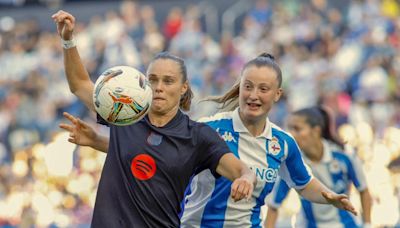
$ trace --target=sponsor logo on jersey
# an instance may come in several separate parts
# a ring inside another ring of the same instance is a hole
[[[136,179],[142,180],[142,181],[150,179],[155,175],[156,171],[156,164],[154,158],[147,154],[140,154],[138,155],[132,159],[131,166],[131,171],[133,175]]]
[[[279,143],[279,140],[275,137],[274,137],[269,141],[268,146],[268,152],[273,155],[276,156],[281,151],[281,147]]]
[[[216,130],[220,135],[221,138],[226,142],[232,142],[232,141],[236,143],[237,142],[235,138],[233,137],[232,133],[233,132],[225,131],[222,135],[219,128],[216,129]]]
[[[275,182],[278,175],[278,169],[269,168],[257,167],[250,167],[250,169],[254,171],[256,175],[257,179],[270,183],[274,183]]]

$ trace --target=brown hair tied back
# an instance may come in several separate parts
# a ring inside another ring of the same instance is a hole
[[[270,59],[274,61],[275,61],[275,57],[271,54],[264,52],[262,53],[257,57],[271,58]]]

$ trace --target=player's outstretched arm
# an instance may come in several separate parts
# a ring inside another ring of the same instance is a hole
[[[85,122],[66,112],[63,113],[65,118],[69,120],[72,124],[68,124],[60,123],[59,127],[66,130],[70,133],[68,141],[75,144],[83,146],[89,146],[95,149],[106,153],[108,149],[109,139],[106,137],[98,135],[91,126],[90,126]]]
[[[254,173],[241,161],[237,158],[231,153],[226,153],[228,154],[223,155],[220,160],[216,170],[218,174],[227,178],[233,181],[231,188],[231,196],[234,201],[238,201],[244,198],[250,199],[257,181]]]
[[[90,78],[88,73],[83,65],[77,49],[74,43],[73,38],[73,32],[75,25],[75,17],[69,13],[61,10],[56,13],[52,15],[52,20],[53,19],[57,26],[57,31],[63,41],[64,63],[65,71],[67,78],[70,90],[90,109],[94,111],[94,106],[92,100],[92,96],[94,85]]]
[[[305,188],[298,191],[304,198],[315,203],[330,204],[340,209],[346,210],[354,214],[354,215],[358,215],[354,207],[350,201],[348,196],[344,194],[338,194],[333,192],[323,185],[320,181],[315,178],[314,178],[309,182],[311,183],[307,184]]]
[[[268,209],[266,218],[264,222],[264,227],[267,228],[274,228],[276,224],[279,213],[278,208],[273,208],[275,207],[268,206]]]

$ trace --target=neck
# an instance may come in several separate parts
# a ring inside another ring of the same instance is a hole
[[[242,122],[246,128],[250,133],[252,136],[256,137],[262,134],[265,128],[266,124],[266,117],[261,119],[252,121],[250,120],[245,119],[239,111],[239,115]]]
[[[319,140],[315,145],[314,147],[308,149],[306,155],[309,159],[310,160],[314,162],[320,162],[322,159],[324,151],[323,151],[324,149],[322,141]]]
[[[174,118],[178,111],[178,108],[175,109],[175,108],[165,113],[154,112],[150,111],[148,115],[151,124],[156,127],[162,127],[166,125],[168,123]]]

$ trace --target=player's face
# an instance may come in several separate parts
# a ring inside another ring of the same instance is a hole
[[[306,118],[306,117],[298,115],[290,115],[288,119],[288,124],[287,122],[289,132],[291,133],[297,142],[301,150],[305,153],[306,153],[311,150],[309,149],[316,145],[319,139],[319,133],[317,127],[313,127],[307,123]]]
[[[187,82],[183,82],[182,75],[180,71],[180,67],[178,63],[172,60],[168,59],[159,59],[152,62],[149,66],[147,71],[147,75],[153,91],[153,99],[151,109],[150,111],[159,114],[165,114],[176,111],[178,110],[181,96],[186,92],[188,86]]]
[[[246,68],[243,72],[240,84],[239,101],[239,105],[242,118],[246,121],[252,122],[265,121],[266,117],[272,106],[276,101],[278,101],[282,93],[281,87],[279,89],[279,84],[276,72],[272,68],[264,66],[258,67],[253,65]]]

